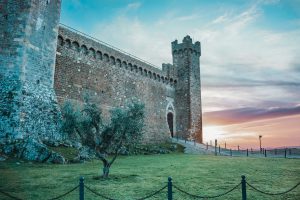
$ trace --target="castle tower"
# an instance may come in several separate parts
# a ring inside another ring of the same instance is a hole
[[[24,0],[20,1],[12,0],[0,0],[0,75],[0,140],[4,138],[14,139],[29,136],[43,140],[52,139],[58,139],[62,136],[59,134],[58,123],[60,118],[53,88],[58,29],[60,12],[61,0]]]
[[[194,139],[198,142],[202,143],[202,121],[201,98],[201,93],[200,70],[200,57],[201,53],[200,42],[196,42],[193,44],[190,36],[186,36],[180,45],[176,39],[172,44],[172,48],[173,64],[177,71],[178,78],[178,82],[176,86],[175,97],[175,107],[177,112],[176,119],[176,128],[178,136],[181,136],[185,138]]]

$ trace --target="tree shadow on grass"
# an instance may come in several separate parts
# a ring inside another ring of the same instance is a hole
[[[119,181],[121,180],[132,181],[130,180],[134,181],[140,176],[135,174],[125,175],[112,175],[114,174],[110,175],[109,176],[108,178],[104,178],[101,176],[93,176],[94,181],[95,180],[106,181]]]

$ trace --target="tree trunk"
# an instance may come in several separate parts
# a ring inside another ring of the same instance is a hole
[[[110,168],[112,164],[113,164],[116,159],[118,155],[118,151],[117,150],[112,160],[110,161],[112,162],[109,162],[104,154],[97,153],[97,156],[102,160],[103,164],[103,172],[102,177],[104,178],[108,178]]]
[[[110,166],[109,162],[106,166],[105,164],[103,168],[103,173],[102,177],[104,178],[108,178]]]

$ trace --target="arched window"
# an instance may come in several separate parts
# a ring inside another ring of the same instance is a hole
[[[147,78],[147,71],[148,70],[144,69],[144,74]]]
[[[133,71],[133,67],[131,63],[128,64],[128,69],[131,71]]]
[[[119,59],[116,60],[116,65],[117,67],[121,67],[121,60]]]
[[[159,83],[160,81],[160,76],[161,75],[157,74],[157,79]]]
[[[134,67],[134,71],[137,73],[138,72],[138,68],[135,64],[133,67]]]
[[[79,44],[78,42],[74,41],[72,44],[72,46],[73,50],[79,52],[80,51]]]
[[[150,71],[148,71],[148,75],[151,80],[152,77],[152,72]]]
[[[67,48],[71,48],[71,43],[70,39],[66,39],[65,41],[66,45]]]
[[[92,48],[90,48],[89,51],[89,56],[93,58],[96,58],[95,50]]]
[[[122,67],[126,69],[127,69],[127,64],[124,60],[122,63]]]
[[[173,85],[173,80],[174,79],[170,78],[170,85]]]
[[[110,56],[110,61],[111,65],[115,65],[115,58],[112,56]]]
[[[96,59],[102,60],[102,52],[101,51],[97,51],[96,55]]]
[[[156,80],[156,73],[153,73],[153,79]]]
[[[142,67],[139,67],[139,72],[142,76],[143,73],[143,71]]]
[[[179,50],[178,54],[180,55],[178,56],[183,56],[183,51],[181,50]]]
[[[161,79],[163,83],[165,83],[165,79],[164,76],[161,76]]]
[[[109,62],[109,58],[108,54],[105,53],[103,56],[105,62]]]
[[[84,45],[82,45],[81,48],[81,53],[84,55],[88,55],[88,50],[86,46]]]
[[[58,44],[61,46],[65,45],[64,44],[64,40],[62,36],[60,34],[58,37]]]
[[[166,76],[165,78],[165,83],[168,84],[169,82],[169,80]]]

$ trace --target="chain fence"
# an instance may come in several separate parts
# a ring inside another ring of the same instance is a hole
[[[51,198],[45,200],[57,200],[62,198],[66,196],[74,191],[79,188],[79,185],[77,185],[77,186],[58,196]],[[0,189],[0,194],[1,192],[4,196],[9,197],[11,198],[9,199],[20,200],[26,200],[12,195],[8,193],[1,190]]]
[[[107,200],[117,200],[112,198],[111,198],[99,193],[96,191],[87,186],[84,186],[87,190],[91,192],[95,195]]]
[[[247,190],[246,186],[248,186],[255,191],[265,195],[275,196],[276,195],[284,195],[296,189],[300,185],[300,181],[295,185],[289,189],[283,192],[274,193],[261,190],[246,181],[246,177],[242,176],[241,182],[225,192],[219,194],[213,195],[201,195],[193,194],[181,188],[176,185],[173,185],[171,177],[168,177],[168,183],[164,186],[159,189],[154,191],[147,195],[141,198],[135,198],[137,199],[131,198],[134,200],[145,200],[155,196],[161,193],[167,188],[167,200],[173,200],[173,194],[174,196],[173,188],[178,191],[192,198],[205,199],[213,199],[217,198],[222,197],[229,194],[239,188],[241,188],[242,196],[241,194],[242,200],[247,200]],[[84,184],[84,179],[85,178],[81,177],[78,185],[64,193],[58,196],[48,199],[51,200],[56,200],[61,199],[67,196],[79,188],[79,200],[84,200],[85,196],[85,192],[84,189],[103,199],[108,200],[117,200],[117,199],[109,197],[100,193],[100,192]],[[25,200],[25,199],[17,197],[4,191],[0,190],[0,194],[1,194],[14,200]],[[122,199],[124,198],[119,198]]]
[[[53,198],[47,199],[50,200],[55,200],[60,199],[66,196],[74,191],[78,188],[79,188],[79,185],[78,185],[72,189],[68,191],[63,194]]]
[[[251,188],[256,191],[263,194],[272,196],[283,195],[288,193],[292,191],[297,188],[300,184],[300,182],[291,188],[283,192],[275,193],[266,192],[258,189],[249,183],[247,182],[246,184]]]
[[[173,184],[174,188],[183,193],[194,198],[210,199],[215,198],[221,197],[226,195],[230,193],[236,189],[242,184],[240,183],[238,184],[231,189],[223,193],[217,195],[209,196],[203,196],[192,194],[188,192],[181,189],[175,185],[174,186]]]
[[[134,200],[145,200],[150,198],[160,193],[165,189],[166,189],[168,185],[165,185],[165,186],[156,191],[155,191],[150,194],[146,196],[141,198],[133,199]],[[91,192],[95,195],[107,200],[117,200],[117,199],[112,198],[99,193],[100,192],[94,191],[96,190],[89,188],[91,187],[85,186],[86,189]]]
[[[7,197],[8,197],[15,200],[22,200],[22,199],[12,195],[6,192],[0,190],[0,193]]]

